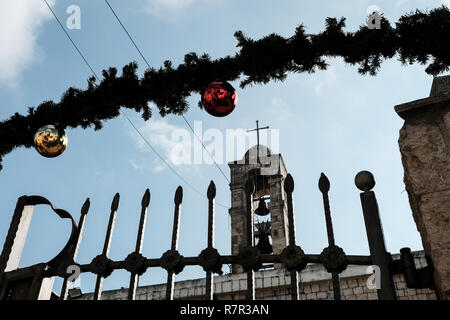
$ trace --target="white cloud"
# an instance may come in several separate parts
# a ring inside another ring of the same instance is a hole
[[[131,159],[129,159],[129,162],[133,168],[134,169],[137,171],[142,172],[144,171],[145,167],[143,164],[140,164],[136,162],[138,161]]]
[[[187,6],[191,4],[194,0],[147,0],[148,3],[150,7],[157,9],[163,8],[176,9],[182,8]]]
[[[320,95],[322,92],[323,88],[329,85],[334,83],[338,80],[338,76],[339,72],[343,70],[345,65],[342,59],[337,59],[332,61],[329,65],[327,69],[323,71],[318,71],[312,75],[310,80],[313,84],[315,94]]]
[[[188,133],[186,129],[169,124],[166,120],[154,120],[152,119],[139,129],[141,133],[150,143],[162,157],[172,165],[177,166],[181,164],[177,154],[190,154],[191,148],[191,140],[187,141],[182,139],[178,141],[172,139],[173,136],[177,136],[176,132],[184,132]],[[133,130],[130,133],[134,139],[139,150],[152,152],[150,148],[142,138]],[[156,158],[152,166],[154,171],[157,172],[163,171],[166,166],[159,158]],[[137,170],[144,170],[144,164],[138,164],[135,160],[130,160],[130,164]]]
[[[409,0],[396,0],[395,3],[396,6],[398,7],[402,6],[407,3],[408,3]],[[450,8],[450,0],[438,0],[438,5],[445,5]],[[430,1],[428,0],[420,0],[421,3],[425,4],[429,4]]]
[[[173,22],[177,18],[187,12],[191,13],[196,12],[200,12],[204,10],[211,11],[216,11],[225,4],[230,0],[161,0],[141,0],[143,9],[145,11],[151,15],[159,19]]]
[[[165,168],[166,170],[166,165],[161,161],[159,159],[155,159],[153,162],[154,164],[153,171],[156,172],[162,172]]]
[[[367,9],[366,8],[366,12],[369,16],[370,15],[374,12],[382,13],[382,12],[379,6],[375,5],[369,5]],[[399,0],[396,2],[401,1],[403,0]]]
[[[45,3],[41,1],[9,1],[1,0],[0,5],[0,83],[6,83],[12,86],[16,84],[20,73],[28,67],[32,63],[36,56],[36,41],[40,30],[43,24],[52,18],[52,15]],[[53,0],[48,0],[49,5],[53,6],[55,1]]]
[[[399,7],[401,6],[409,0],[396,0],[395,3],[396,6]]]
[[[191,6],[194,2],[198,2],[200,0],[146,0],[146,10],[152,15],[161,18],[167,18],[176,16],[182,12],[185,9]]]
[[[269,111],[274,119],[281,121],[286,121],[290,119],[294,116],[294,113],[288,104],[282,98],[275,96],[273,96],[271,100],[271,107]]]

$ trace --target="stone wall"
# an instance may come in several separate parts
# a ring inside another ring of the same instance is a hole
[[[333,300],[333,292],[330,274],[320,265],[309,265],[299,274],[299,291],[301,300]],[[257,300],[290,300],[290,274],[283,269],[274,269],[255,272],[255,294]],[[370,275],[366,266],[349,266],[344,272],[340,274],[341,296],[343,300],[378,300],[376,289],[367,289],[367,280]],[[214,277],[214,294],[216,300],[244,300],[246,292],[246,274],[239,273]],[[180,299],[198,300],[204,299],[205,289],[205,279],[191,280],[176,282],[174,289],[174,299]],[[403,300],[436,300],[436,295],[431,289],[408,289],[402,275],[393,275],[398,299]],[[166,284],[138,287],[135,299],[142,300],[160,300],[165,299]],[[127,289],[107,291],[102,293],[102,300],[125,300],[127,296]],[[414,256],[417,269],[427,266],[423,252],[415,252]],[[84,294],[79,300],[92,300],[92,294]],[[393,259],[399,259],[398,255],[394,255]]]
[[[434,78],[430,97],[395,106],[395,110],[405,121],[400,131],[399,144],[404,170],[404,180],[415,222],[420,233],[426,254],[430,256],[435,269],[434,279],[437,287],[437,292],[441,299],[450,299],[450,76]]]

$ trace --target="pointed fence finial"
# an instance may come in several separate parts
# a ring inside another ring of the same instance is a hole
[[[86,215],[88,213],[90,206],[90,200],[91,199],[87,198],[83,205],[81,209],[81,213],[82,215]]]
[[[175,194],[174,201],[175,204],[178,205],[182,202],[183,196],[183,188],[180,186],[178,186],[178,187]]]
[[[111,211],[117,211],[119,204],[120,197],[119,193],[116,193],[113,199],[111,206]]]
[[[208,188],[207,192],[207,196],[209,200],[214,199],[216,195],[216,187],[213,181],[211,179],[211,181]]]
[[[330,184],[329,180],[324,173],[321,173],[321,174],[318,185],[321,192],[324,193],[328,192],[330,189]]]
[[[142,207],[148,207],[150,200],[150,192],[148,188],[147,188],[141,202]]]

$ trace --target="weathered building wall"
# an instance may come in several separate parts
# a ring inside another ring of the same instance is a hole
[[[301,300],[333,300],[333,292],[330,274],[320,265],[310,265],[301,272],[299,278],[299,291]],[[255,272],[255,295],[257,300],[290,300],[290,275],[283,269],[274,269]],[[366,266],[350,266],[340,275],[341,295],[343,300],[378,300],[376,289],[368,289],[367,280],[370,275]],[[246,279],[246,274],[238,273],[214,277],[214,295],[217,300],[245,300],[247,284]],[[205,278],[176,282],[174,289],[174,299],[204,300],[205,288]],[[433,290],[427,289],[408,289],[402,275],[395,275],[394,279],[398,300],[435,300],[436,296]],[[136,295],[136,300],[165,300],[166,284],[138,287]],[[108,300],[127,300],[127,289],[104,291],[101,299]],[[414,253],[416,267],[421,268],[427,265],[425,259],[423,251]],[[79,300],[92,300],[92,294],[85,294]],[[393,259],[398,259],[399,255],[394,255]]]
[[[405,121],[400,131],[399,145],[404,169],[404,180],[408,194],[414,218],[421,236],[426,254],[430,256],[435,269],[434,279],[437,287],[437,293],[441,299],[450,299],[450,91],[450,76],[434,78],[430,97],[395,106],[396,111]]]

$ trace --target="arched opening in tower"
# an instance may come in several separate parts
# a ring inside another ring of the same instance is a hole
[[[255,191],[253,195],[253,205],[254,219],[253,223],[254,229],[255,245],[263,255],[273,253],[272,244],[270,209],[270,190],[268,176],[260,175],[259,172],[254,172],[253,180],[255,187]],[[273,268],[273,264],[264,264],[262,268]]]

